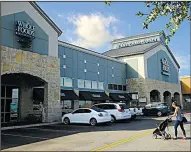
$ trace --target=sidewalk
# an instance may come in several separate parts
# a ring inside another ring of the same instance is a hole
[[[2,127],[1,130],[7,130],[12,129],[25,128],[32,127],[43,126],[56,124],[60,124],[62,122],[52,122],[48,123],[38,123],[32,124],[20,125],[22,124],[13,126]]]

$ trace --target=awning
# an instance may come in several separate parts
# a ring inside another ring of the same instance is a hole
[[[79,95],[80,100],[86,100],[95,101],[99,101],[110,100],[109,96],[106,96],[108,95],[104,92],[95,92],[85,91],[81,91],[80,90]]]
[[[61,100],[78,100],[79,98],[73,90],[61,90],[60,94],[61,98]]]
[[[109,96],[112,100],[117,101],[130,101],[131,99],[130,95],[127,93],[110,93]]]

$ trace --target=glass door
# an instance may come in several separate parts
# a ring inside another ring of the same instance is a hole
[[[6,86],[2,85],[1,88],[2,92],[1,90],[1,122],[4,123],[13,121],[17,121],[18,119],[18,106],[19,100],[18,102],[19,98],[19,87],[13,86]]]

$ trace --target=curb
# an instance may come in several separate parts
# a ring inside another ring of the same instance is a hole
[[[40,126],[51,125],[55,124],[59,124],[62,122],[50,122],[52,123],[47,123],[33,124],[27,125],[17,126],[3,127],[0,129],[3,130],[16,129],[22,128],[35,127]]]
[[[191,112],[184,112],[184,114],[191,114]]]

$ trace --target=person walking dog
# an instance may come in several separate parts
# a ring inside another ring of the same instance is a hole
[[[174,126],[175,134],[174,139],[177,139],[177,132],[178,134],[177,129],[180,124],[181,129],[183,133],[183,139],[186,140],[186,134],[183,124],[183,117],[181,113],[181,110],[178,105],[177,102],[174,101],[172,104],[172,106],[175,110],[174,114],[170,117],[176,117],[175,123]]]

